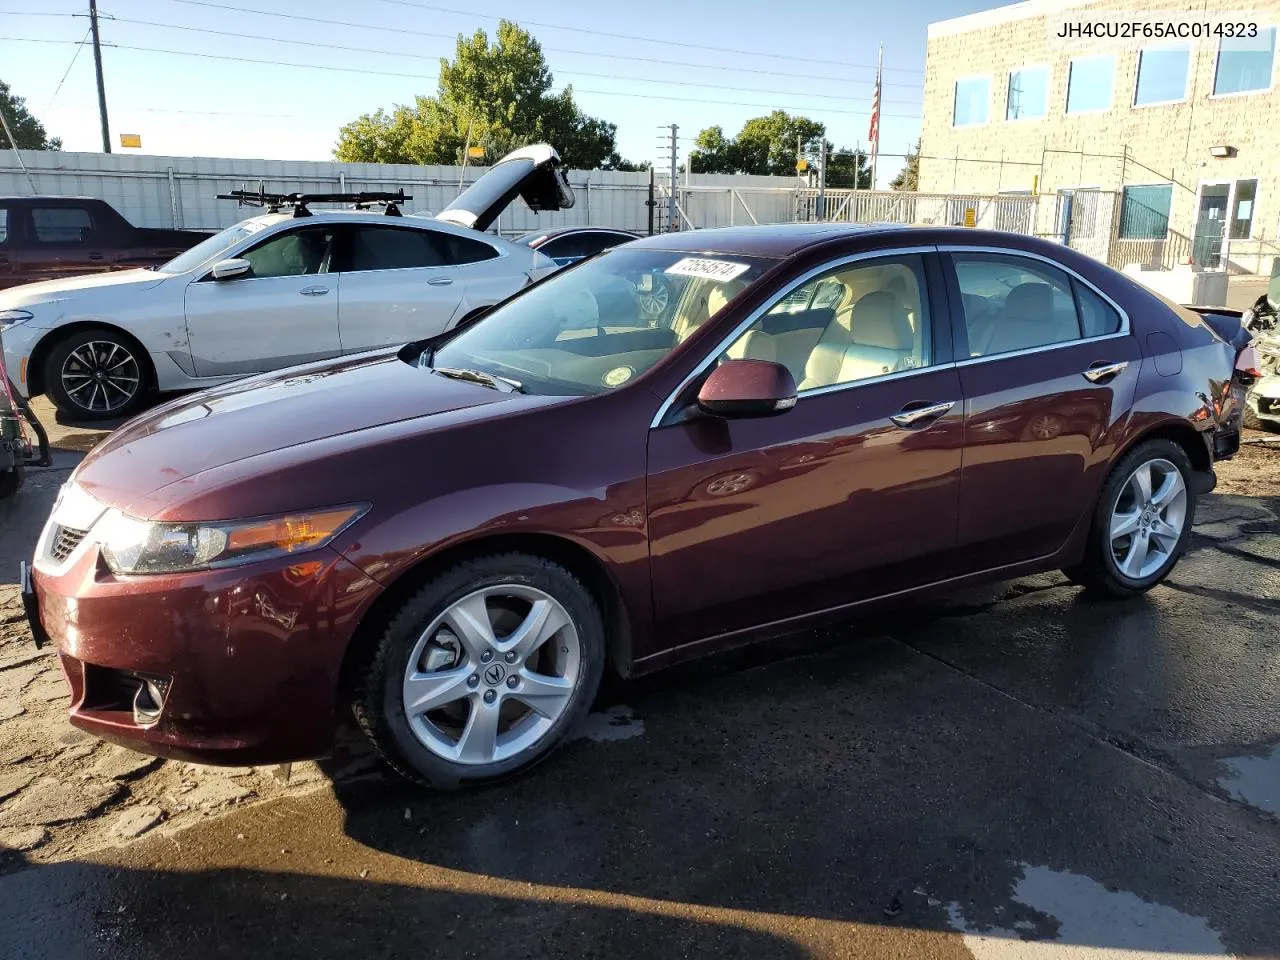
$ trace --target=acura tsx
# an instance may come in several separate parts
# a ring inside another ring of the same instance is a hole
[[[455,330],[403,346],[266,374],[172,401],[134,419],[94,449],[68,479],[40,540],[24,593],[36,635],[55,643],[71,690],[73,724],[139,750],[215,763],[276,763],[325,754],[341,710],[350,709],[381,754],[401,773],[436,788],[484,782],[522,771],[549,753],[589,708],[606,667],[626,676],[875,605],[974,582],[1060,568],[1091,593],[1118,598],[1148,590],[1167,576],[1187,543],[1198,496],[1214,487],[1214,461],[1236,452],[1243,390],[1234,368],[1246,349],[1238,331],[1172,305],[1100,263],[1047,240],[967,229],[798,224],[691,232],[640,239],[557,272]],[[638,306],[656,281],[669,292],[661,313]]]

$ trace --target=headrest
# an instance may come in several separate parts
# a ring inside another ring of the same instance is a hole
[[[1052,309],[1052,289],[1049,284],[1041,282],[1027,282],[1014,287],[1007,296],[1004,309],[1006,313],[1029,319],[1049,316]]]
[[[907,316],[894,293],[888,290],[877,290],[863,295],[854,303],[851,319],[852,342],[859,345],[899,351],[913,349],[913,333]]]
[[[708,317],[714,316],[745,286],[740,282],[730,282],[720,284],[713,288],[707,296],[707,307]]]

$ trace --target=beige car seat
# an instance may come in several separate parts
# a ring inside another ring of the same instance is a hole
[[[848,328],[842,322],[846,314],[842,312],[827,326],[810,355],[800,389],[811,389],[899,371],[911,365],[914,336],[905,311],[895,294],[888,290],[876,290],[861,296],[848,314]]]

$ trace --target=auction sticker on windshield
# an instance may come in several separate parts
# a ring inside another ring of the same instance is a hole
[[[750,265],[736,262],[703,258],[684,258],[666,269],[665,274],[693,277],[717,281],[726,281],[734,279],[749,269]]]

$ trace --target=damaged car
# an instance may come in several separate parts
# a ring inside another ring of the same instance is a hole
[[[1254,346],[1257,354],[1257,379],[1247,392],[1244,425],[1256,429],[1280,430],[1280,257],[1274,261],[1268,289],[1242,317],[1242,324],[1255,334]]]
[[[804,224],[713,229],[639,239],[552,274],[466,325],[403,346],[257,376],[172,401],[138,417],[96,446],[68,478],[40,538],[23,598],[35,637],[55,646],[70,690],[74,726],[141,751],[215,764],[278,763],[325,755],[348,708],[379,754],[411,780],[437,788],[488,783],[526,771],[565,741],[592,705],[606,670],[633,677],[694,657],[972,583],[1058,569],[1098,597],[1138,596],[1166,579],[1189,543],[1198,497],[1215,487],[1214,464],[1238,451],[1249,338],[1238,317],[1206,317],[1165,302],[1118,272],[1070,248],[1033,237],[969,229]],[[661,275],[674,307],[656,325],[634,289],[636,275]]]

